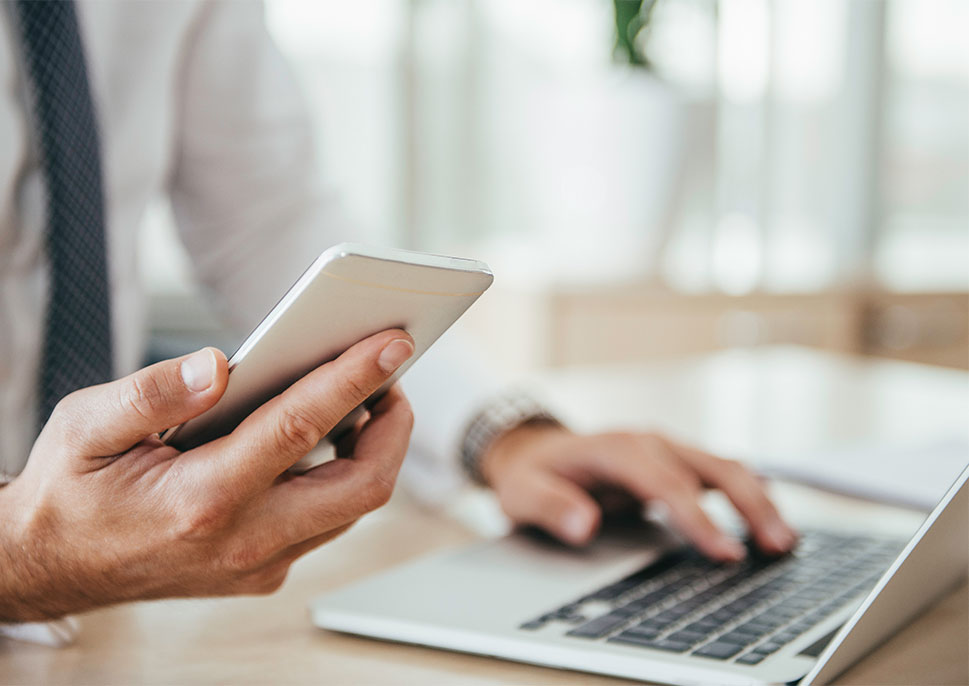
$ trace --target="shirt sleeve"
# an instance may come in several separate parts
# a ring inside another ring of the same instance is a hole
[[[311,116],[294,76],[266,30],[262,3],[240,0],[232,2],[212,2],[205,6],[195,21],[184,48],[176,86],[176,145],[169,192],[181,238],[187,247],[198,278],[230,325],[249,331],[297,277],[325,247],[352,238],[359,240],[359,231],[346,220],[335,197],[320,184]]]
[[[499,394],[505,384],[494,368],[487,364],[470,337],[459,324],[443,335],[421,359],[417,361],[400,382],[414,409],[414,425],[409,453],[400,477],[401,483],[426,504],[443,505],[463,486],[470,482],[460,463],[461,442],[467,428],[476,413]]]
[[[177,97],[177,152],[170,183],[173,211],[198,277],[230,324],[247,330],[256,324],[297,277],[324,248],[344,240],[364,240],[361,229],[348,221],[333,196],[321,190],[311,116],[295,79],[265,28],[262,5],[254,1],[214,2],[200,14],[184,52]],[[427,503],[442,500],[464,481],[458,462],[460,436],[475,407],[496,390],[494,378],[458,333],[445,335],[405,376],[403,383],[415,412],[415,426],[401,481]]]

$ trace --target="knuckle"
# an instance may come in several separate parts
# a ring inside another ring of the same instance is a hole
[[[700,484],[697,478],[689,475],[682,475],[672,479],[671,478],[665,490],[669,499],[693,507],[698,501],[698,493],[700,490]]]
[[[739,461],[727,459],[721,459],[719,467],[724,479],[733,485],[754,492],[758,490],[756,478],[751,470]]]
[[[239,592],[244,595],[271,595],[280,589],[286,579],[286,574],[271,573],[258,573],[247,576],[240,584]]]
[[[671,494],[675,493],[677,482],[673,475],[668,472],[655,470],[651,475],[650,482],[652,489],[653,497],[662,499],[666,498]]]
[[[625,432],[615,434],[615,440],[620,448],[631,453],[635,453],[642,449],[642,442],[640,438],[634,434]]]
[[[589,453],[591,460],[600,465],[605,465],[615,462],[620,456],[634,456],[642,452],[642,445],[633,434],[626,432],[615,432],[601,435],[602,449],[592,449]]]
[[[694,496],[703,489],[703,482],[700,476],[695,472],[691,470],[682,470],[680,474],[680,479],[682,482],[682,487],[692,495]]]
[[[751,512],[762,516],[774,512],[774,507],[769,498],[766,491],[754,473],[745,465],[739,462],[731,460],[723,460],[728,463],[726,470],[730,496],[737,502],[750,509]]]
[[[72,392],[61,398],[56,404],[53,411],[53,415],[63,416],[65,415],[69,416],[73,414],[78,406],[83,404],[84,389],[80,389]]]
[[[402,421],[406,423],[409,431],[413,429],[415,418],[413,408],[407,400],[403,400],[398,408],[401,415]]]
[[[374,389],[370,388],[357,375],[349,374],[340,378],[337,385],[341,396],[351,398],[356,405],[362,402],[372,393]]]
[[[295,408],[290,408],[284,412],[278,426],[279,441],[284,444],[304,453],[310,451],[318,444],[322,437],[322,432],[317,423],[305,411]]]
[[[629,453],[653,460],[660,459],[668,453],[667,444],[660,434],[652,432],[644,433],[628,433],[620,434],[622,443],[619,447],[625,450]]]
[[[632,433],[624,431],[617,431],[603,435],[611,442],[620,446],[629,444],[634,441],[634,436]]]
[[[74,436],[84,429],[83,410],[85,403],[86,389],[81,389],[67,395],[57,402],[48,421],[49,425],[64,437]]]
[[[269,595],[279,590],[288,576],[289,564],[284,565],[272,566],[254,573],[250,574],[246,580],[245,589],[248,593],[255,595]]]
[[[371,512],[387,504],[392,496],[395,484],[395,479],[382,471],[373,474],[369,479],[367,485],[362,494],[362,505],[367,512]]]
[[[163,405],[165,395],[162,388],[157,379],[149,375],[138,374],[131,377],[127,382],[120,385],[119,392],[119,403],[123,412],[135,414],[145,420],[149,420],[156,415],[158,411]]]
[[[215,503],[205,503],[200,505],[194,504],[180,508],[182,512],[175,525],[175,538],[180,541],[197,542],[206,542],[214,539],[221,535],[231,525],[232,513],[228,507]]]
[[[669,445],[668,441],[663,434],[655,431],[648,431],[638,435],[638,440],[650,450],[667,450]]]
[[[271,553],[260,543],[248,537],[243,537],[231,544],[221,558],[221,570],[231,575],[252,576],[254,570],[260,567]]]
[[[571,503],[563,498],[561,494],[552,488],[548,488],[543,490],[535,495],[530,501],[528,508],[537,516],[543,516],[556,521],[558,517],[570,508]]]

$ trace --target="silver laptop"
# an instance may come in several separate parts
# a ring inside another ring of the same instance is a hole
[[[826,531],[806,531],[795,553],[774,560],[753,555],[739,564],[716,564],[708,561],[657,525],[637,524],[634,530],[609,531],[588,549],[576,551],[537,536],[518,534],[421,559],[320,597],[312,603],[312,622],[326,629],[555,667],[672,684],[718,683],[725,684],[827,683],[967,576],[968,466],[909,541]]]

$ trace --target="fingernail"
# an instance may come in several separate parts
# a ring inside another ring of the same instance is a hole
[[[386,373],[391,373],[403,364],[406,360],[410,358],[414,351],[414,346],[409,340],[403,339],[396,339],[388,344],[382,351],[378,359],[378,366]]]
[[[194,392],[200,392],[206,390],[213,384],[216,367],[215,359],[211,350],[206,348],[191,355],[182,362],[180,369],[183,380],[188,389]]]
[[[767,526],[766,536],[773,545],[780,550],[785,551],[789,549],[793,544],[796,537],[792,531],[780,521],[776,521]]]
[[[722,538],[719,547],[723,553],[725,558],[735,561],[740,561],[746,557],[746,549],[744,545],[735,539],[727,538]]]
[[[583,543],[587,540],[589,535],[590,523],[588,517],[580,510],[573,510],[566,513],[561,522],[563,532],[570,542],[577,543]]]

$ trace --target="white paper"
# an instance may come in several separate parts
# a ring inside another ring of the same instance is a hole
[[[969,440],[954,437],[919,444],[858,446],[785,458],[767,457],[754,461],[754,465],[762,474],[876,501],[913,507],[927,511],[933,508],[969,462]]]

